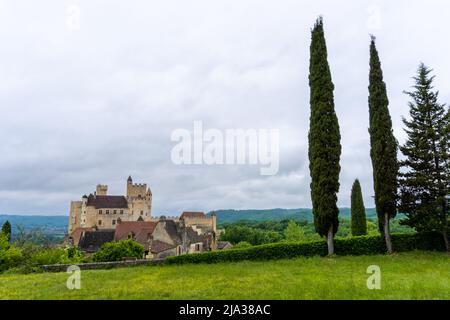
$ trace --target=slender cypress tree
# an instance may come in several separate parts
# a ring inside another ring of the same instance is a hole
[[[389,103],[386,90],[386,86],[383,80],[383,75],[377,49],[375,43],[375,37],[372,37],[370,47],[370,64],[369,87],[369,101],[370,128],[369,128],[371,148],[371,154],[376,207],[380,232],[384,235],[388,252],[392,254],[392,247],[389,224],[390,219],[396,217],[397,185],[398,166],[397,157],[397,142],[393,134],[392,123],[388,108]]]
[[[339,227],[337,200],[337,194],[339,190],[340,157],[341,151],[339,123],[334,108],[334,98],[333,94],[334,86],[332,82],[330,69],[327,59],[327,51],[322,18],[318,18],[311,33],[312,39],[310,49],[310,72],[309,76],[310,94],[310,106],[311,110],[309,136],[309,164],[311,179],[311,194],[315,227],[319,235],[327,238],[328,250],[329,255],[334,254],[334,237]]]
[[[447,251],[450,251],[448,235],[449,231],[449,207],[446,202],[445,196],[450,192],[450,150],[449,146],[450,138],[450,125],[449,108],[438,102],[438,92],[433,91],[433,84],[434,76],[430,76],[431,71],[422,62],[418,69],[413,92],[404,92],[413,100],[409,103],[411,120],[402,119],[405,125],[408,138],[406,142],[400,149],[406,158],[401,162],[402,168],[399,181],[400,185],[400,210],[407,215],[407,219],[403,222],[419,231],[438,231],[442,233]]]
[[[367,226],[365,210],[361,188],[360,183],[358,179],[356,179],[352,186],[351,195],[351,231],[353,236],[361,236],[367,234]]]
[[[12,240],[11,239],[11,225],[9,221],[7,220],[2,226],[1,232],[5,235],[8,241]]]

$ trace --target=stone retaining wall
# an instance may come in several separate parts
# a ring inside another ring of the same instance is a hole
[[[86,263],[78,264],[74,264],[72,265],[77,266],[82,270],[107,269],[115,268],[128,267],[134,266],[149,265],[158,265],[163,263],[164,259],[157,259],[149,260],[143,259],[141,260],[137,260],[109,262]],[[58,264],[54,265],[43,265],[42,268],[45,272],[66,272],[69,266],[73,266],[70,264]]]

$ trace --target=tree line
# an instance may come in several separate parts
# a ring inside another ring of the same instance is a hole
[[[436,231],[442,234],[447,251],[450,251],[448,237],[449,225],[450,155],[449,149],[450,123],[449,107],[438,102],[438,91],[434,91],[432,70],[421,62],[414,80],[413,92],[404,92],[412,99],[409,103],[410,113],[409,119],[403,119],[408,140],[400,147],[394,135],[389,110],[389,101],[375,37],[371,35],[370,44],[368,101],[369,121],[370,153],[372,163],[375,204],[378,218],[378,227],[385,240],[388,253],[393,253],[390,226],[390,222],[399,211],[407,215],[404,223],[420,231]],[[334,254],[334,239],[339,227],[337,200],[339,185],[341,145],[340,129],[334,106],[334,87],[328,62],[323,20],[321,16],[316,21],[311,33],[309,79],[310,93],[310,126],[308,136],[308,152],[311,181],[311,195],[315,228],[318,234],[327,239],[328,251],[330,255]],[[365,213],[360,183],[357,179],[352,188],[352,233],[359,235],[365,234]],[[399,161],[397,155],[399,149],[404,154],[404,160]]]

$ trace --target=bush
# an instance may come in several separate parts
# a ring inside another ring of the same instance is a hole
[[[37,266],[57,264],[66,264],[77,263],[81,261],[81,256],[76,249],[70,248],[66,249],[62,248],[48,248],[42,249],[37,251],[30,256],[28,263],[33,266]]]
[[[253,246],[249,243],[245,241],[242,241],[240,242],[233,247],[233,249],[242,249],[251,247]]]
[[[6,234],[0,233],[0,273],[8,269],[15,267],[19,265],[22,259],[22,251],[18,248],[10,244]]]
[[[182,255],[166,258],[166,264],[203,263],[235,262],[246,260],[255,261],[293,258],[301,256],[311,257],[312,256],[326,256],[328,252],[326,241],[309,241],[311,242],[289,243],[280,243],[264,245],[243,249],[233,249],[222,251],[215,251],[203,253]],[[335,239],[335,252],[339,255],[365,255],[382,254],[386,253],[386,249],[384,238],[380,236],[362,236],[344,239]],[[401,252],[417,250],[435,250],[444,251],[444,245],[442,235],[435,233],[426,233],[422,234],[392,234],[393,249],[397,252]]]
[[[145,250],[142,245],[133,240],[122,240],[118,241],[108,242],[102,245],[100,249],[93,255],[93,262],[105,262],[120,261],[127,257],[134,257],[139,259],[143,258]]]

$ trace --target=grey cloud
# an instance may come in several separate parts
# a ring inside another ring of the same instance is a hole
[[[373,206],[367,104],[369,32],[376,34],[390,100],[390,107],[395,133],[401,143],[404,139],[401,117],[408,114],[407,99],[401,92],[408,88],[420,60],[434,68],[443,103],[449,101],[450,67],[447,57],[450,44],[444,41],[449,7],[447,1],[345,1],[264,1],[250,0],[234,3],[227,1],[85,1],[56,1],[0,3],[0,40],[3,45],[0,62],[0,213],[67,214],[69,201],[93,191],[96,183],[108,183],[112,193],[122,193],[129,173],[138,181],[149,183],[154,193],[154,214],[177,214],[183,209],[204,210],[235,208],[310,207],[307,137],[309,122],[309,99],[308,76],[310,29],[318,15],[324,15],[330,64],[335,85],[335,102],[341,128],[343,149],[339,205],[348,207],[351,184],[357,176],[361,181],[367,207]],[[194,120],[202,120],[206,128],[228,129],[239,128],[280,129],[280,169],[277,176],[260,177],[258,166],[176,166],[170,160],[171,132],[178,128],[192,129]],[[66,26],[66,9],[75,3],[80,9],[80,31],[71,31]],[[380,29],[367,28],[371,5],[379,8]]]

